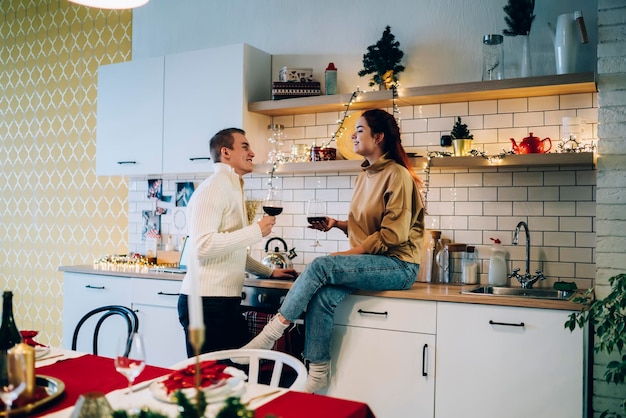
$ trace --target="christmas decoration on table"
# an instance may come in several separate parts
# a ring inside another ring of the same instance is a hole
[[[467,124],[463,124],[460,116],[458,116],[450,134],[453,139],[473,139],[473,134],[471,134],[468,128]]]
[[[377,43],[368,47],[363,57],[363,69],[358,72],[358,76],[362,77],[369,74],[374,74],[368,85],[370,86],[378,85],[382,89],[388,89],[397,82],[399,73],[405,70],[405,67],[399,63],[405,54],[399,49],[400,42],[395,40],[395,36],[391,33],[390,26],[386,26],[381,38]]]

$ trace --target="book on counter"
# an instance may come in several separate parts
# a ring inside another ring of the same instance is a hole
[[[320,82],[283,82],[279,81],[272,83],[272,100],[277,100],[289,98],[316,96],[321,95],[321,89]]]

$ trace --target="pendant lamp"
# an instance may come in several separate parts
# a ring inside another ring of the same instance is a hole
[[[70,2],[90,7],[105,9],[129,9],[138,7],[142,6],[150,0],[69,0]]]

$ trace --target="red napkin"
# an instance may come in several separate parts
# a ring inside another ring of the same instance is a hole
[[[270,414],[284,418],[314,418],[325,417],[346,418],[376,418],[367,404],[347,400],[312,394],[299,392],[286,392],[286,393],[262,406],[255,410],[255,416],[260,417],[265,417]]]
[[[80,357],[61,361],[54,364],[36,368],[36,374],[50,376],[60,379],[65,385],[65,391],[59,403],[55,402],[53,407],[42,409],[41,414],[47,414],[74,405],[81,394],[89,392],[98,392],[107,393],[114,390],[126,387],[128,383],[127,379],[116,371],[113,359],[88,354]],[[137,383],[168,374],[173,370],[147,365],[134,382]]]

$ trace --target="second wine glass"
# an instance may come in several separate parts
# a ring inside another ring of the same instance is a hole
[[[133,333],[126,337],[120,337],[116,349],[115,366],[117,371],[126,377],[128,381],[128,389],[127,394],[132,393],[132,386],[135,379],[143,370],[145,367],[146,360],[144,343],[141,334],[137,333]]]
[[[317,247],[321,246],[321,243],[319,241],[319,231],[318,227],[319,223],[326,219],[325,202],[313,199],[308,201],[307,208],[307,222],[312,225],[316,232],[316,238],[312,246]]]

